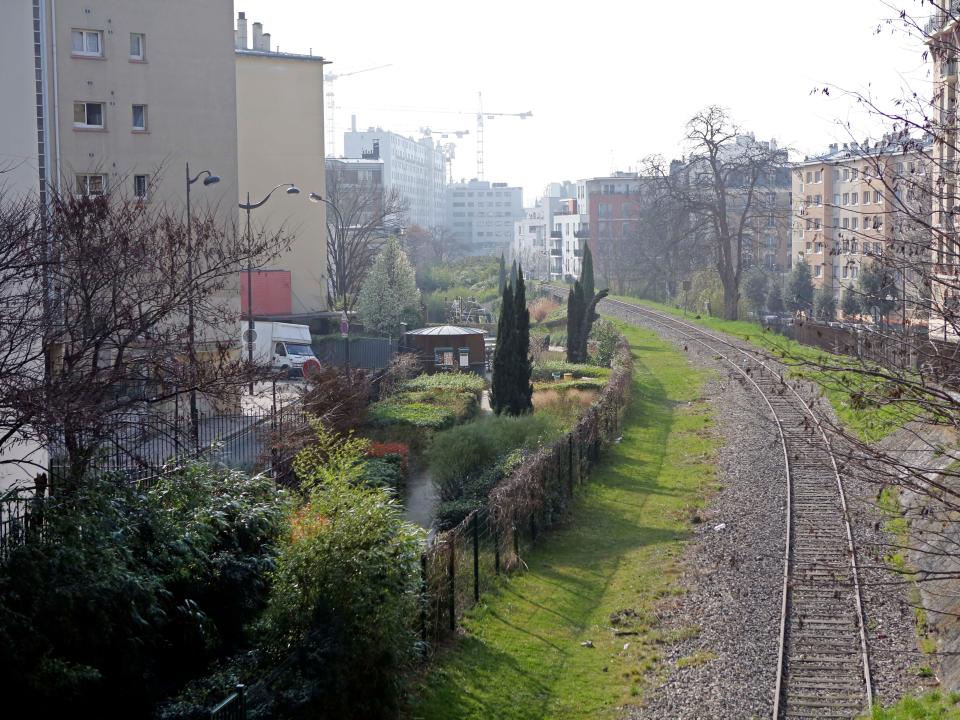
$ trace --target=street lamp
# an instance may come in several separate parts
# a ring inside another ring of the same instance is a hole
[[[220,182],[220,177],[205,169],[191,178],[189,163],[186,163],[185,177],[186,181],[187,242],[187,270],[188,312],[188,356],[191,373],[191,386],[189,399],[191,443],[195,452],[199,449],[199,419],[195,378],[195,325],[192,282],[193,278],[192,241],[191,186],[203,177],[203,185],[208,186]]]
[[[247,334],[248,358],[251,369],[251,376],[249,386],[249,394],[254,395],[254,381],[252,372],[253,362],[254,332],[254,326],[252,300],[252,247],[251,224],[251,211],[265,205],[275,191],[282,188],[286,188],[286,194],[291,195],[299,194],[300,190],[292,182],[276,185],[261,201],[251,204],[249,191],[247,195],[247,203],[239,203],[239,209],[247,211],[246,228],[248,247],[247,272],[247,290],[248,310],[247,314],[248,326]]]

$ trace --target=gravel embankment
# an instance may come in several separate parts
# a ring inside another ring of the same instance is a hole
[[[664,636],[683,639],[664,645],[659,674],[635,718],[768,718],[772,712],[781,604],[785,522],[785,478],[781,447],[768,411],[754,389],[745,387],[727,365],[697,343],[684,339],[680,332],[632,316],[631,321],[654,330],[661,336],[676,343],[694,364],[716,372],[705,388],[705,399],[713,405],[717,432],[723,445],[717,456],[719,491],[710,498],[682,558],[681,595],[665,601],[661,609]],[[908,667],[917,665],[912,615],[905,607],[902,586],[889,584],[890,574],[873,561],[872,551],[863,594],[874,673],[874,689],[884,701],[900,696],[911,685]],[[849,479],[847,487],[856,542],[873,549],[883,542],[871,500],[877,487]],[[809,388],[804,397],[816,394]]]

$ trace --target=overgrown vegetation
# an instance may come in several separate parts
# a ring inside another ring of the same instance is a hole
[[[422,292],[428,322],[445,322],[450,301],[460,297],[471,297],[480,302],[485,303],[495,300],[500,294],[498,279],[498,260],[493,257],[468,257],[453,263],[418,268],[416,276],[418,286]]]
[[[473,418],[478,413],[480,397],[485,387],[485,381],[479,376],[467,373],[439,373],[431,375],[422,375],[399,384],[399,390],[369,407],[368,416],[370,423],[375,427],[404,426],[426,430],[440,430]]]
[[[932,692],[919,697],[908,696],[892,706],[883,707],[875,706],[870,716],[864,715],[874,720],[960,720],[960,693],[954,692],[948,693]]]

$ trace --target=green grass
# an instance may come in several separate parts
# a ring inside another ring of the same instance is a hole
[[[955,692],[946,694],[938,692],[933,692],[920,697],[906,697],[895,705],[886,707],[875,707],[871,715],[865,716],[876,720],[960,720],[960,693]]]
[[[622,443],[611,445],[574,505],[567,524],[544,535],[537,547],[523,556],[529,569],[506,580],[464,618],[465,636],[439,654],[425,676],[417,680],[407,717],[424,720],[471,719],[529,720],[551,718],[617,718],[624,706],[638,701],[654,678],[662,643],[671,639],[658,628],[657,600],[675,592],[676,560],[688,535],[688,519],[716,483],[712,456],[717,443],[708,406],[698,401],[705,373],[691,368],[680,353],[648,331],[630,328],[624,330],[637,358],[632,402],[626,418]],[[710,661],[706,654],[694,661]]]
[[[818,384],[844,427],[866,442],[877,442],[919,416],[919,407],[906,402],[863,403],[860,397],[873,399],[884,395],[884,383],[877,379],[857,374],[857,359],[837,355],[789,339],[782,335],[764,329],[759,324],[747,321],[730,321],[719,318],[702,316],[697,320],[692,313],[686,313],[686,320],[742,339],[779,358],[792,367],[790,373],[792,377],[807,379]],[[617,300],[645,306],[680,317],[684,316],[683,311],[668,305],[626,296],[612,296]],[[819,370],[822,365],[841,366],[846,370]]]

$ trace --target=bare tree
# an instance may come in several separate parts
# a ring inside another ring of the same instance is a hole
[[[364,176],[359,176],[344,162],[330,161],[326,168],[327,212],[327,259],[329,283],[328,300],[330,306],[339,310],[348,311],[354,309],[361,284],[386,238],[390,233],[399,233],[405,222],[408,204],[396,188],[384,189],[383,185]]]
[[[115,458],[143,446],[142,438],[164,433],[180,423],[170,416],[179,399],[194,391],[214,402],[231,401],[254,371],[238,350],[238,273],[248,260],[257,267],[280,255],[289,241],[281,234],[256,236],[250,244],[232,228],[221,228],[212,213],[194,218],[192,238],[187,237],[185,218],[162,207],[117,196],[91,197],[52,193],[50,207],[0,205],[0,245],[11,248],[17,263],[10,271],[15,280],[3,284],[5,295],[2,341],[10,359],[17,341],[30,350],[20,352],[13,367],[0,366],[0,405],[4,410],[2,437],[29,437],[49,448],[61,464],[56,477],[64,488],[83,484],[102,454]],[[198,329],[197,362],[189,362],[187,322],[192,305]],[[190,259],[192,278],[186,271]]]
[[[405,249],[408,253],[413,264],[418,268],[448,264],[457,260],[464,256],[466,248],[457,235],[448,227],[444,225],[438,225],[428,228],[424,228],[418,225],[414,225],[407,229],[404,239]]]
[[[745,135],[722,107],[710,106],[693,117],[688,123],[686,136],[688,155],[686,159],[668,164],[656,157],[647,162],[647,174],[658,179],[662,189],[689,219],[689,232],[708,247],[724,290],[724,318],[738,318],[741,282],[745,256],[752,256],[754,240],[753,228],[760,217],[767,217],[769,210],[761,203],[778,184],[778,170],[786,165],[787,153]]]

